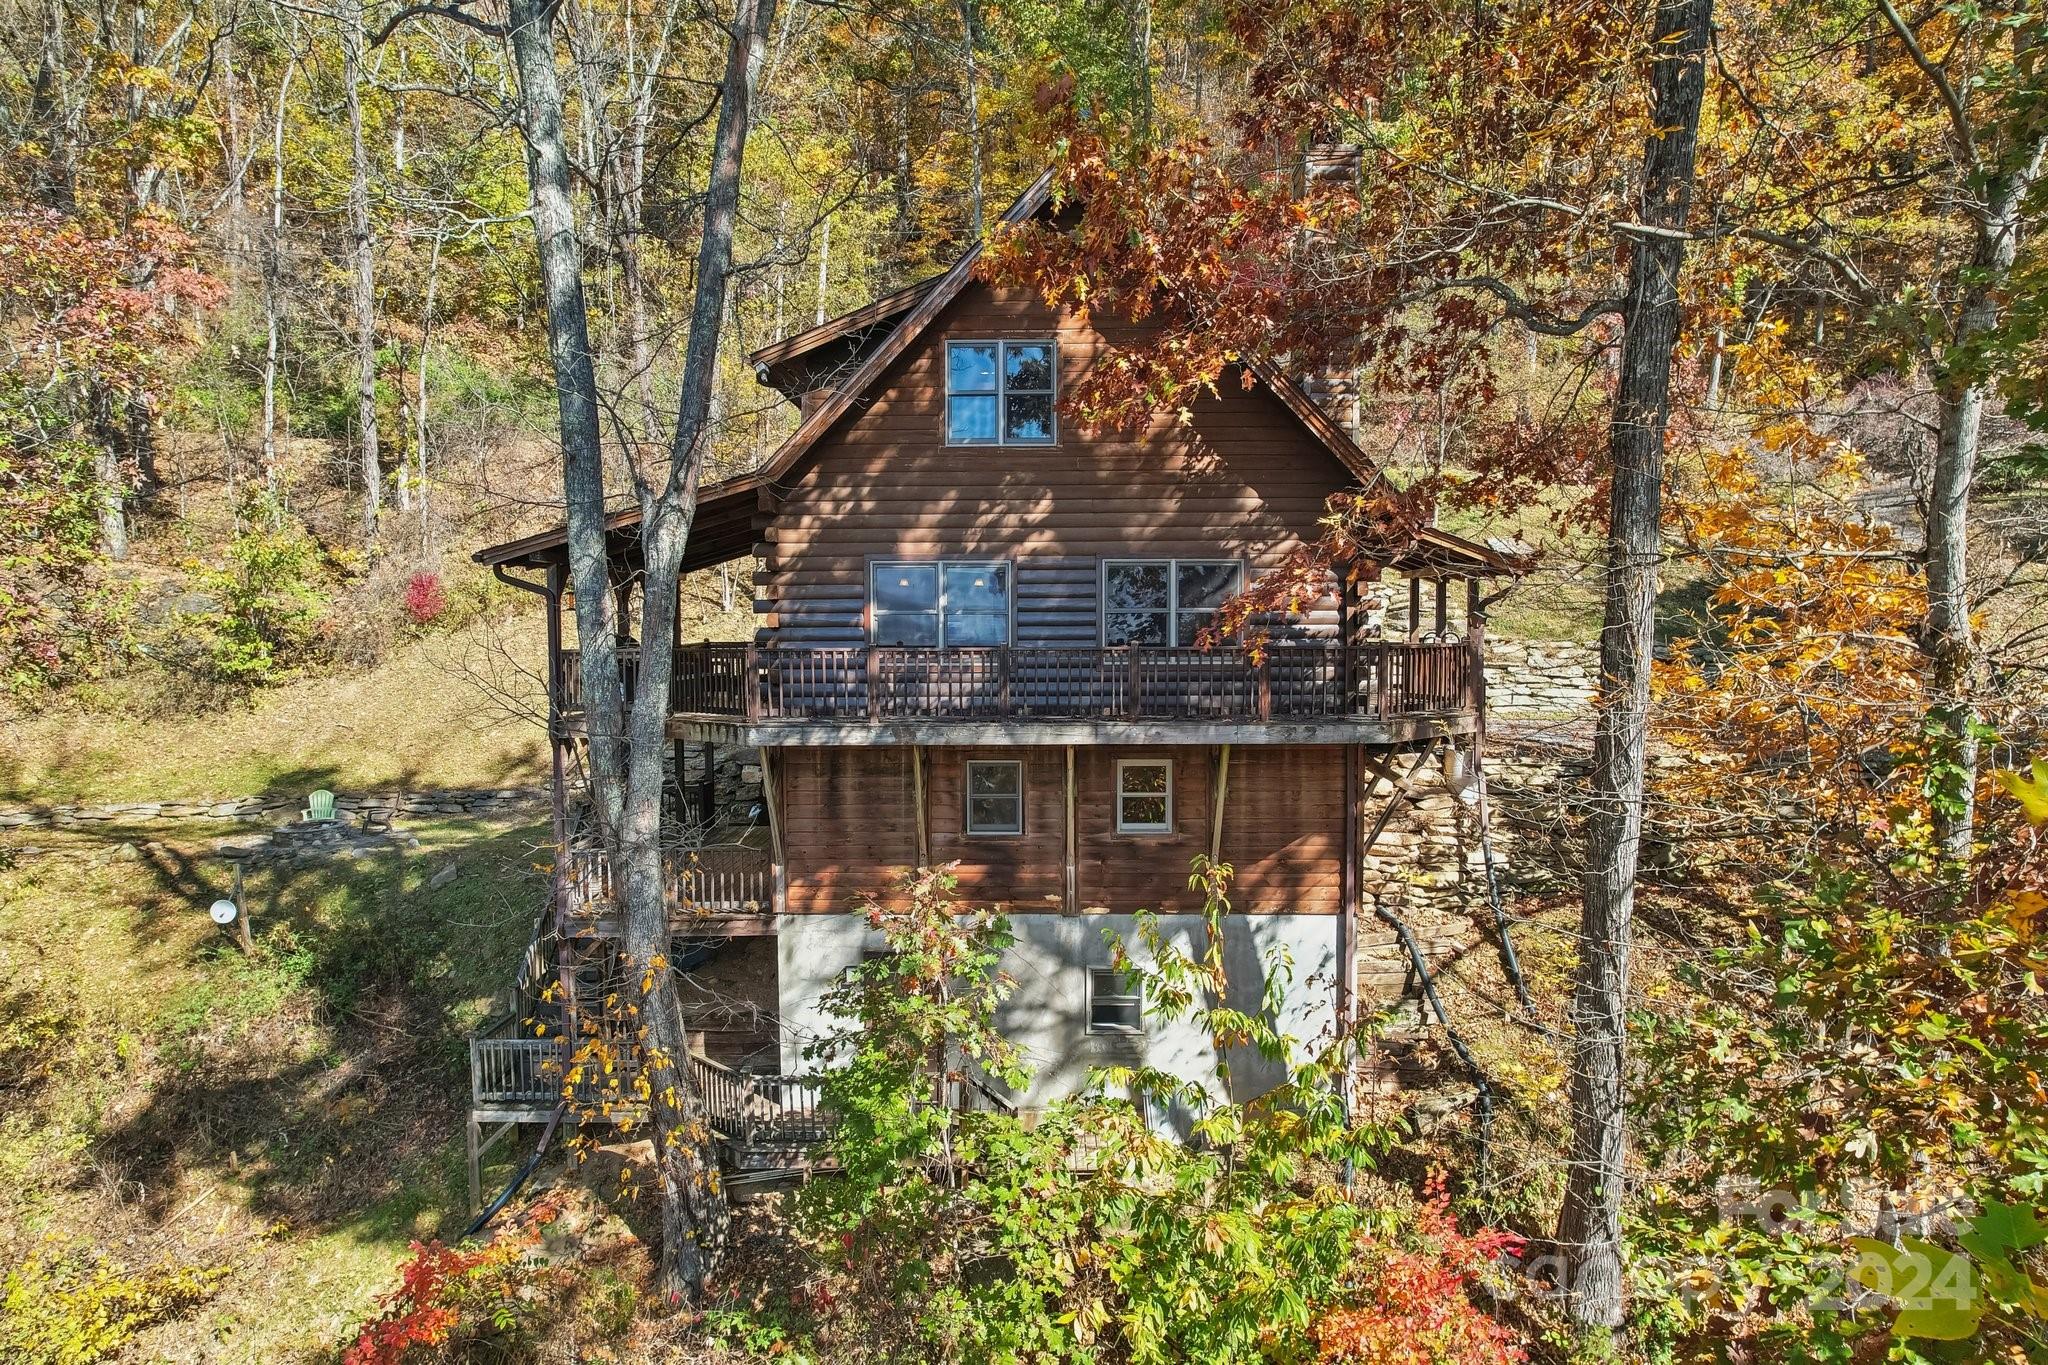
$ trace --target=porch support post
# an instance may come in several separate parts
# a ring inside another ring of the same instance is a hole
[[[1075,748],[1070,745],[1064,746],[1063,841],[1064,873],[1064,893],[1063,908],[1066,914],[1076,914],[1079,910],[1076,769]]]
[[[787,911],[787,873],[780,794],[780,776],[777,771],[778,750],[765,747],[760,750],[763,796],[763,804],[767,812],[771,843],[772,871],[772,910],[779,915]]]
[[[917,865],[922,869],[931,865],[930,842],[927,814],[926,752],[924,746],[912,746],[913,807],[913,819]]]
[[[716,767],[717,757],[717,744],[712,741],[706,741],[701,745],[703,768],[700,778],[699,801],[700,814],[707,825],[715,823],[717,796]]]
[[[481,1211],[481,1171],[480,1124],[473,1107],[467,1121],[467,1160],[469,1211],[472,1217]]]
[[[1408,577],[1408,638],[1411,643],[1418,639],[1420,631],[1421,597],[1421,580],[1411,573]]]
[[[1484,652],[1485,622],[1480,580],[1476,577],[1466,579],[1466,634],[1469,659],[1468,668],[1467,704],[1474,710],[1478,729],[1474,745],[1475,755],[1483,748],[1485,728],[1485,695]]]
[[[1440,576],[1435,581],[1435,633],[1438,639],[1443,640],[1448,634],[1448,580]]]
[[[565,737],[561,719],[560,695],[563,682],[563,640],[561,605],[566,566],[550,565],[546,572],[547,645],[548,651],[547,701],[552,793],[551,828],[553,842],[558,852],[565,851],[567,828],[566,768],[564,754]]]
[[[1337,985],[1336,1018],[1340,1033],[1351,1029],[1356,1011],[1356,961],[1355,936],[1359,917],[1362,912],[1363,808],[1361,775],[1362,757],[1360,745],[1344,745],[1343,859],[1340,880],[1339,920],[1336,941],[1338,957],[1336,979]]]
[[[1212,864],[1220,862],[1224,823],[1224,813],[1227,796],[1231,748],[1228,743],[1219,747],[1216,757],[1212,802],[1209,858]]]

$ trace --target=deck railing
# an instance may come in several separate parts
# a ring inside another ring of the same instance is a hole
[[[664,895],[672,916],[683,918],[695,915],[727,916],[765,914],[772,908],[773,870],[767,852],[735,844],[666,852],[664,859]],[[618,891],[607,852],[598,846],[571,846],[564,865],[562,894],[571,915],[600,913],[605,906],[618,904]]]
[[[1013,647],[939,650],[885,647],[801,648],[716,644],[685,645],[676,651],[668,708],[675,714],[735,717],[752,721],[817,720],[878,722],[905,719],[1259,721],[1449,715],[1474,711],[1479,705],[1480,654],[1475,643],[1461,641],[1385,641],[1349,646],[1326,643],[1277,643],[1263,650],[1132,647]],[[581,709],[580,659],[572,649],[561,654],[556,685],[564,711]],[[638,687],[638,651],[623,649],[620,663],[629,695]]]

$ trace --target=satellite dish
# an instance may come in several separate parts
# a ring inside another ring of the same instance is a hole
[[[225,926],[231,924],[237,919],[239,912],[238,907],[233,900],[223,898],[212,903],[209,911],[211,919],[218,925]]]

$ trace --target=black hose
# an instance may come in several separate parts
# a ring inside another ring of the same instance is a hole
[[[566,1112],[566,1104],[558,1104],[552,1112],[533,1153],[503,1191],[485,1207],[461,1235],[461,1241],[477,1236],[505,1206],[538,1167]]]

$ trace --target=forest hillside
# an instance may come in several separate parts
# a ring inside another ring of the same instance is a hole
[[[115,1361],[2048,1361],[2048,861],[2048,510],[2043,18],[2033,6],[1650,0],[1423,9],[1375,0],[894,0],[886,5],[642,0],[9,1],[0,94],[0,1359],[54,1365]],[[1366,1002],[1314,1039],[1287,1036],[1291,963],[1248,989],[1220,946],[1239,886],[1217,832],[1184,870],[1209,936],[1176,940],[1137,915],[1103,995],[1207,1043],[1217,1077],[1108,1064],[1077,1095],[1022,1113],[1027,1060],[1000,1028],[1016,926],[934,865],[854,908],[876,943],[825,987],[802,1081],[827,1126],[781,1171],[722,1168],[679,1000],[703,958],[672,940],[670,860],[716,844],[786,862],[773,763],[728,753],[739,832],[673,834],[689,759],[664,713],[679,643],[756,640],[767,557],[684,572],[700,494],[819,438],[849,366],[786,396],[752,352],[952,272],[1108,339],[1078,382],[987,391],[1095,444],[1184,431],[1229,396],[1300,389],[1363,469],[1274,571],[1209,603],[1189,650],[1265,655],[1326,598],[1415,643],[1426,599],[1387,603],[1380,577],[1451,534],[1487,571],[1456,611],[1484,666],[1469,744],[1349,776],[1351,838],[1383,839],[1352,917]],[[620,944],[602,1035],[571,1051],[577,969],[552,936],[571,869],[601,857]],[[551,1111],[468,1163],[478,1035],[553,1045]],[[560,525],[560,564],[521,584],[473,556]],[[545,683],[550,624],[576,635],[577,736]],[[1282,1083],[1240,1099],[1223,1058],[1257,1055]]]

